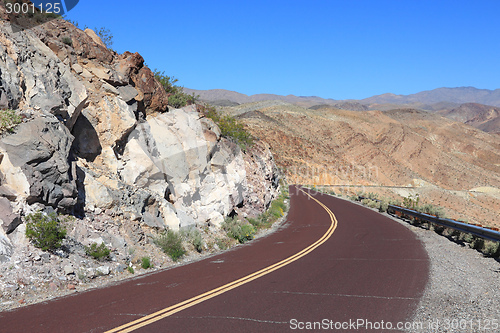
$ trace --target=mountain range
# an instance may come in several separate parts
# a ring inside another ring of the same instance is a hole
[[[403,105],[408,104],[412,105],[417,104],[426,105],[441,104],[442,106],[457,105],[465,103],[476,103],[496,106],[500,107],[500,89],[491,90],[472,87],[464,87],[446,88],[444,87],[408,95],[398,95],[389,93],[377,95],[359,100],[343,100],[327,99],[315,96],[301,96],[289,95],[285,96],[272,94],[263,94],[247,95],[233,91],[221,89],[199,90],[184,88],[184,91],[191,94],[199,95],[201,100],[215,102],[228,101],[239,104],[255,102],[267,100],[280,100],[285,102],[302,106],[324,104],[332,105],[347,102],[357,102],[366,106],[385,104]]]
[[[388,93],[357,100],[341,100],[327,99],[315,96],[306,96],[263,94],[257,94],[249,96],[238,92],[220,89],[204,90],[184,89],[186,93],[198,95],[201,100],[215,105],[224,107],[266,101],[279,101],[306,108],[317,109],[325,107],[354,111],[361,111],[376,110],[385,111],[404,108],[417,109],[436,113],[447,118],[464,123],[490,133],[500,133],[500,89],[490,90],[471,87],[457,87],[455,88],[439,88],[408,95],[399,95]]]

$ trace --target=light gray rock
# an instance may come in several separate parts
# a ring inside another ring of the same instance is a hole
[[[77,118],[87,101],[88,95],[84,86],[71,72],[70,68],[57,57],[54,52],[37,38],[32,31],[26,30],[14,33],[10,25],[0,25],[0,40],[5,42],[0,44],[0,103],[8,103],[4,107],[16,109],[22,104],[25,108],[29,107],[53,114],[66,124],[67,128],[72,128]]]
[[[96,268],[96,272],[101,275],[109,275],[110,273],[110,267],[108,266],[100,266]]]
[[[11,255],[13,251],[13,247],[11,242],[2,228],[0,228],[0,262],[4,262],[9,260]]]
[[[103,80],[101,80],[102,85],[102,89],[107,92],[115,95],[119,95],[120,93],[117,88],[116,88],[110,84]]]
[[[118,87],[118,89],[120,96],[121,99],[128,103],[129,102],[133,100],[138,94],[138,91],[133,87],[129,85],[128,86]]]
[[[65,265],[63,269],[64,270],[64,274],[67,275],[71,275],[75,273],[74,269],[72,265]]]

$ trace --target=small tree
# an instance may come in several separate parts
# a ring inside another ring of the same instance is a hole
[[[62,242],[66,235],[66,230],[60,225],[60,221],[55,213],[51,214],[47,216],[40,212],[26,216],[27,223],[26,224],[26,235],[35,247],[42,249],[44,251],[51,251],[61,247],[62,246]]]
[[[114,43],[113,38],[114,38],[110,30],[104,27],[99,27],[101,28],[94,28],[95,33],[100,37],[102,41],[106,46],[107,48],[111,48],[111,47]]]

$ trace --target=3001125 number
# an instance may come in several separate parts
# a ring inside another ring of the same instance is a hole
[[[17,3],[6,2],[5,5],[7,14],[24,14],[35,13],[35,7],[33,3],[28,4],[28,3]],[[42,3],[38,6],[36,8],[39,8],[42,13],[48,13],[59,14],[62,12],[61,8],[61,4],[57,2],[53,3],[49,2],[47,3]]]

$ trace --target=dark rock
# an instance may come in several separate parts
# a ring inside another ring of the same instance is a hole
[[[73,139],[68,129],[53,117],[47,116],[37,118],[27,123],[20,124],[16,133],[5,137],[0,140],[0,149],[8,155],[11,162],[15,167],[20,167],[27,179],[30,187],[27,202],[32,203],[38,202],[55,208],[70,209],[76,204],[77,189],[74,177],[68,158]]]
[[[19,214],[15,214],[12,209],[12,208],[8,199],[0,197],[0,222],[5,232],[9,234],[15,230],[22,222]]]

